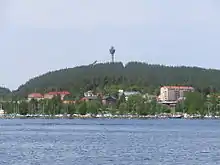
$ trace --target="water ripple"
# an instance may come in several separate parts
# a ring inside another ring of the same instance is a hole
[[[152,165],[201,164],[220,164],[220,133],[219,129],[220,123],[213,120],[207,121],[195,120],[197,121],[181,120],[92,120],[43,120],[33,119],[21,120],[0,120],[0,125],[1,129],[0,136],[0,164],[9,165],[22,165],[26,164],[35,165],[46,165],[50,164],[57,165],[67,165],[71,164],[78,165],[83,165],[87,164],[96,165],[125,165],[129,164],[136,165],[148,164]]]

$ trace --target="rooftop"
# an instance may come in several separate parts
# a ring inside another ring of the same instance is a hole
[[[49,92],[46,94],[51,95],[69,95],[71,93],[67,91],[56,91],[54,92]]]
[[[40,93],[32,93],[27,96],[30,98],[43,98],[43,95]]]
[[[178,89],[176,88],[181,89],[195,89],[193,87],[189,86],[164,86],[161,88],[165,88]]]

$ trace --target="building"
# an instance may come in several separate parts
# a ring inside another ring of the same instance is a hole
[[[40,93],[32,93],[28,95],[28,101],[29,101],[33,99],[38,100],[38,101],[44,98],[44,96]]]
[[[47,99],[51,99],[56,96],[60,96],[62,101],[66,95],[70,95],[70,92],[66,91],[54,91],[56,92],[51,92],[44,94],[44,98]]]
[[[64,100],[63,103],[66,104],[75,104],[77,102],[74,100]]]
[[[86,97],[84,97],[80,99],[79,102],[81,102],[85,101],[85,102],[90,100]]]
[[[142,94],[138,91],[128,91],[118,90],[119,96],[120,98],[123,94],[125,97],[126,102],[128,100],[128,96],[129,97],[133,95],[138,95]]]
[[[91,91],[88,91],[84,93],[84,97],[91,97],[95,96],[93,92],[94,91],[89,90]]]
[[[87,96],[80,99],[80,101],[91,101],[98,100],[98,97],[95,95],[91,96]]]
[[[116,104],[117,100],[115,97],[111,96],[106,96],[102,98],[102,104],[105,105],[111,105]]]
[[[180,99],[181,98],[183,98],[186,92],[193,92],[194,90],[194,88],[189,86],[164,86],[160,88],[160,94],[158,98],[158,100],[162,102],[167,101],[176,101]]]

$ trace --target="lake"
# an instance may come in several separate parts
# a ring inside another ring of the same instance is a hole
[[[142,165],[146,164],[155,165],[175,165],[179,164],[188,165],[199,164],[206,165],[214,165],[220,164],[220,120],[186,120],[182,119],[150,120],[106,119],[74,119],[70,120],[66,119],[6,119],[0,121],[0,164],[9,165],[129,165]]]

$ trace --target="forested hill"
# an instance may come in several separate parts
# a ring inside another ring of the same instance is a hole
[[[199,90],[205,91],[209,91],[210,89],[220,91],[220,70],[197,68],[199,67],[171,67],[159,65],[153,65],[144,63],[136,62],[130,62],[124,66],[122,63],[110,63],[91,65],[65,69],[60,70],[47,73],[38,77],[35,77],[19,87],[16,93],[23,96],[30,92],[36,91],[41,92],[55,90],[70,90],[71,92],[78,93],[91,89],[99,91],[103,91],[103,89],[107,89],[113,86],[116,88],[130,89],[137,90],[143,90],[152,93],[162,85],[191,85],[195,87]]]
[[[0,96],[4,96],[10,94],[11,92],[8,88],[0,87]]]

